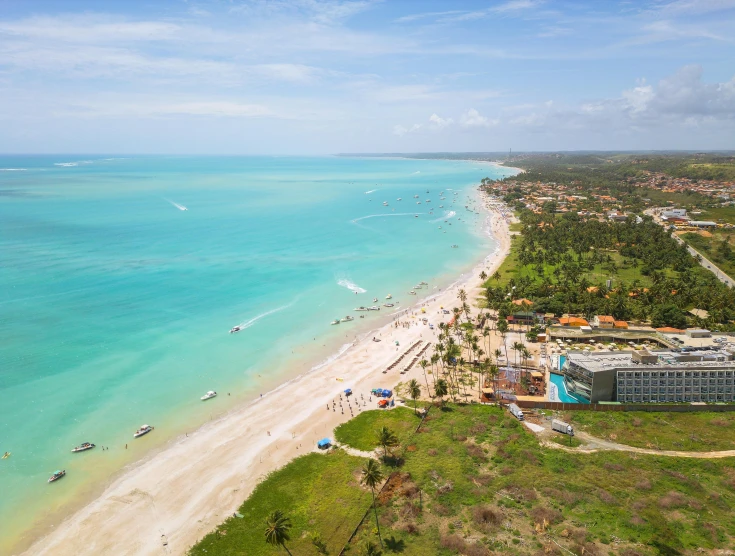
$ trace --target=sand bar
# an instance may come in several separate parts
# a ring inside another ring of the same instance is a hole
[[[497,250],[450,287],[404,311],[401,321],[413,323],[407,327],[387,324],[366,336],[331,362],[286,383],[253,402],[237,408],[186,436],[175,439],[161,451],[138,463],[110,484],[99,497],[70,516],[28,549],[27,554],[69,555],[100,554],[131,555],[160,554],[163,549],[170,554],[181,554],[236,510],[263,478],[295,457],[316,449],[317,439],[332,435],[333,428],[352,417],[345,404],[343,414],[338,403],[335,411],[331,410],[332,402],[344,388],[351,388],[359,401],[361,394],[367,402],[371,387],[391,388],[399,382],[416,378],[425,384],[419,365],[404,375],[399,374],[401,365],[384,374],[384,370],[417,341],[434,342],[437,329],[431,330],[410,315],[424,308],[426,317],[435,325],[450,318],[439,310],[458,306],[457,291],[463,287],[471,299],[479,294],[481,270],[492,275],[509,251],[510,237],[506,220],[500,212],[490,209],[487,229],[498,241]],[[376,408],[374,398],[362,410]],[[403,361],[408,363],[419,348]]]

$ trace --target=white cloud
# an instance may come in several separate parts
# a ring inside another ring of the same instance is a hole
[[[179,115],[239,118],[280,117],[264,105],[243,103],[232,101],[189,101],[169,103],[143,100],[133,103],[121,101],[113,102],[91,102],[83,104],[78,104],[71,109],[59,110],[56,115],[63,116],[88,117],[96,118],[101,117],[110,117],[114,118],[127,117],[147,118]]]
[[[435,113],[430,116],[429,121],[431,129],[438,129],[440,130],[452,124],[454,119],[448,118],[442,118]]]
[[[475,109],[470,109],[460,117],[460,125],[467,128],[478,127],[489,127],[496,126],[499,122],[499,120],[490,119],[482,115]]]

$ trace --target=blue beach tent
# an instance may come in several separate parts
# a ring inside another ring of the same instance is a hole
[[[318,448],[320,449],[324,449],[328,448],[331,444],[330,439],[328,438],[324,438],[318,441]]]
[[[345,389],[344,392],[347,395],[345,396],[350,396],[352,394],[352,390],[348,388],[349,389]]]

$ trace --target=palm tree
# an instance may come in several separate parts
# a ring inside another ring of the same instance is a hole
[[[419,365],[422,369],[424,376],[427,388],[427,391],[430,391],[426,369],[430,362],[425,359],[422,359],[419,363]]]
[[[268,516],[266,520],[265,539],[268,544],[275,546],[281,546],[288,554],[292,556],[285,544],[285,542],[290,540],[289,533],[292,526],[289,518],[285,516],[281,510],[275,510]]]
[[[445,379],[439,379],[436,383],[435,390],[435,394],[440,397],[441,405],[444,406],[444,396],[446,396],[448,392],[448,388],[447,383]]]
[[[384,477],[379,465],[375,460],[369,459],[363,467],[361,473],[362,476],[361,483],[371,488],[374,512],[376,521],[376,525],[381,546],[383,546],[381,534],[380,533],[377,509],[375,502],[375,487],[381,483]]]
[[[372,541],[366,540],[363,546],[363,552],[364,556],[381,556],[382,553]]]
[[[385,426],[384,426],[376,431],[376,437],[379,444],[383,447],[384,451],[384,459],[387,458],[387,449],[398,445],[398,438],[392,430]]]
[[[416,379],[411,379],[407,386],[409,395],[414,402],[414,410],[416,414],[416,402],[417,398],[421,395],[421,387]],[[425,360],[420,363],[424,363],[424,368],[426,362]],[[428,382],[427,387],[428,389]]]

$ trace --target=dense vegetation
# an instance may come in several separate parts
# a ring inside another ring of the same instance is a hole
[[[528,298],[534,302],[534,309],[541,312],[579,314],[590,318],[596,314],[608,314],[622,320],[634,319],[649,320],[655,326],[684,327],[692,318],[686,312],[694,307],[710,311],[709,326],[731,329],[729,322],[735,315],[735,293],[716,279],[714,275],[702,269],[683,247],[673,240],[663,228],[645,216],[640,223],[631,218],[626,222],[616,223],[581,218],[575,214],[556,215],[552,213],[535,214],[525,210],[519,214],[524,229],[514,242],[513,255],[496,276],[486,282],[486,294],[489,307],[501,309],[501,316],[511,311],[510,298]],[[607,279],[613,279],[609,288]]]
[[[396,425],[396,414],[408,422],[392,457],[380,466],[389,483],[376,496],[380,537],[371,506],[370,489],[360,483],[360,467],[365,461],[345,455],[341,450],[301,457],[269,477],[239,509],[244,518],[231,518],[191,550],[192,554],[286,554],[279,548],[265,544],[266,517],[277,508],[291,518],[290,538],[286,544],[293,554],[338,554],[364,515],[370,511],[345,553],[363,556],[371,544],[374,554],[435,555],[543,554],[632,555],[680,554],[728,548],[735,542],[735,476],[732,459],[704,460],[644,456],[622,452],[576,453],[541,446],[536,438],[506,412],[491,406],[448,404],[444,409],[434,406],[416,434],[406,432],[421,423],[412,410],[398,408],[392,412],[365,411],[350,422],[350,435],[363,439],[375,434],[376,427]],[[654,437],[667,425],[652,421],[647,431]],[[732,433],[728,427],[715,427],[721,438]],[[681,415],[669,415],[666,419],[676,422]],[[321,540],[323,552],[312,541]]]

